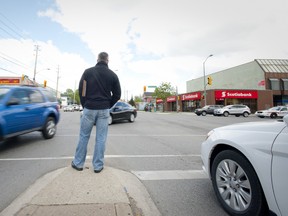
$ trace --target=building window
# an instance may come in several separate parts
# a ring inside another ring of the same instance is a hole
[[[288,90],[288,79],[282,79],[283,85],[283,90]]]
[[[280,80],[278,79],[272,78],[268,79],[270,80],[270,84],[271,90],[280,90]]]

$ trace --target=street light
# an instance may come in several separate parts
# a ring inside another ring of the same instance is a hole
[[[205,69],[205,62],[206,62],[208,58],[213,56],[213,54],[210,54],[205,60],[203,63],[203,69],[204,79],[203,77],[204,83],[204,104],[206,107],[206,84]]]
[[[46,68],[41,70],[37,72],[36,71],[35,69],[34,71],[33,80],[34,86],[36,83],[36,79],[35,81],[36,74],[42,71],[46,70],[50,70],[50,68]]]

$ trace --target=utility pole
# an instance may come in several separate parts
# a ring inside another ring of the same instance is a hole
[[[178,103],[178,88],[176,85],[176,110],[177,114],[179,110],[178,108],[179,104]]]
[[[213,54],[210,54],[205,60],[203,63],[203,76],[204,84],[203,82],[204,86],[204,106],[206,106],[206,80],[205,67],[205,63],[207,60],[209,58],[213,56]]]
[[[59,64],[57,70],[57,75],[56,88],[56,97],[58,100],[58,91],[59,77],[60,79],[59,74]]]
[[[39,47],[39,45],[35,45],[35,49],[36,53],[35,60],[34,71],[33,80],[34,86],[36,83],[35,77],[36,75],[37,62]]]

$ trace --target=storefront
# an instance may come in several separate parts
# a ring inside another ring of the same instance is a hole
[[[157,98],[156,101],[156,111],[164,112],[163,111],[163,100],[159,98]]]
[[[168,96],[166,100],[167,104],[167,111],[177,111],[177,103],[176,101],[177,97],[175,96],[169,96],[169,98]]]
[[[215,98],[216,104],[224,105],[237,104],[244,104],[250,107],[251,111],[254,112],[257,110],[257,103],[258,95],[258,91],[254,90],[215,90]]]
[[[195,109],[200,106],[201,94],[200,92],[196,92],[194,93],[190,93],[184,94],[180,96],[181,98],[181,107],[183,112],[194,112]]]

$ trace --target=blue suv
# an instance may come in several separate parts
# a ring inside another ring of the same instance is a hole
[[[0,86],[0,141],[23,134],[35,131],[40,131],[45,139],[49,139],[53,137],[56,133],[56,126],[59,121],[60,116],[59,111],[59,105],[55,96],[51,92],[46,89],[41,87],[27,86]]]

